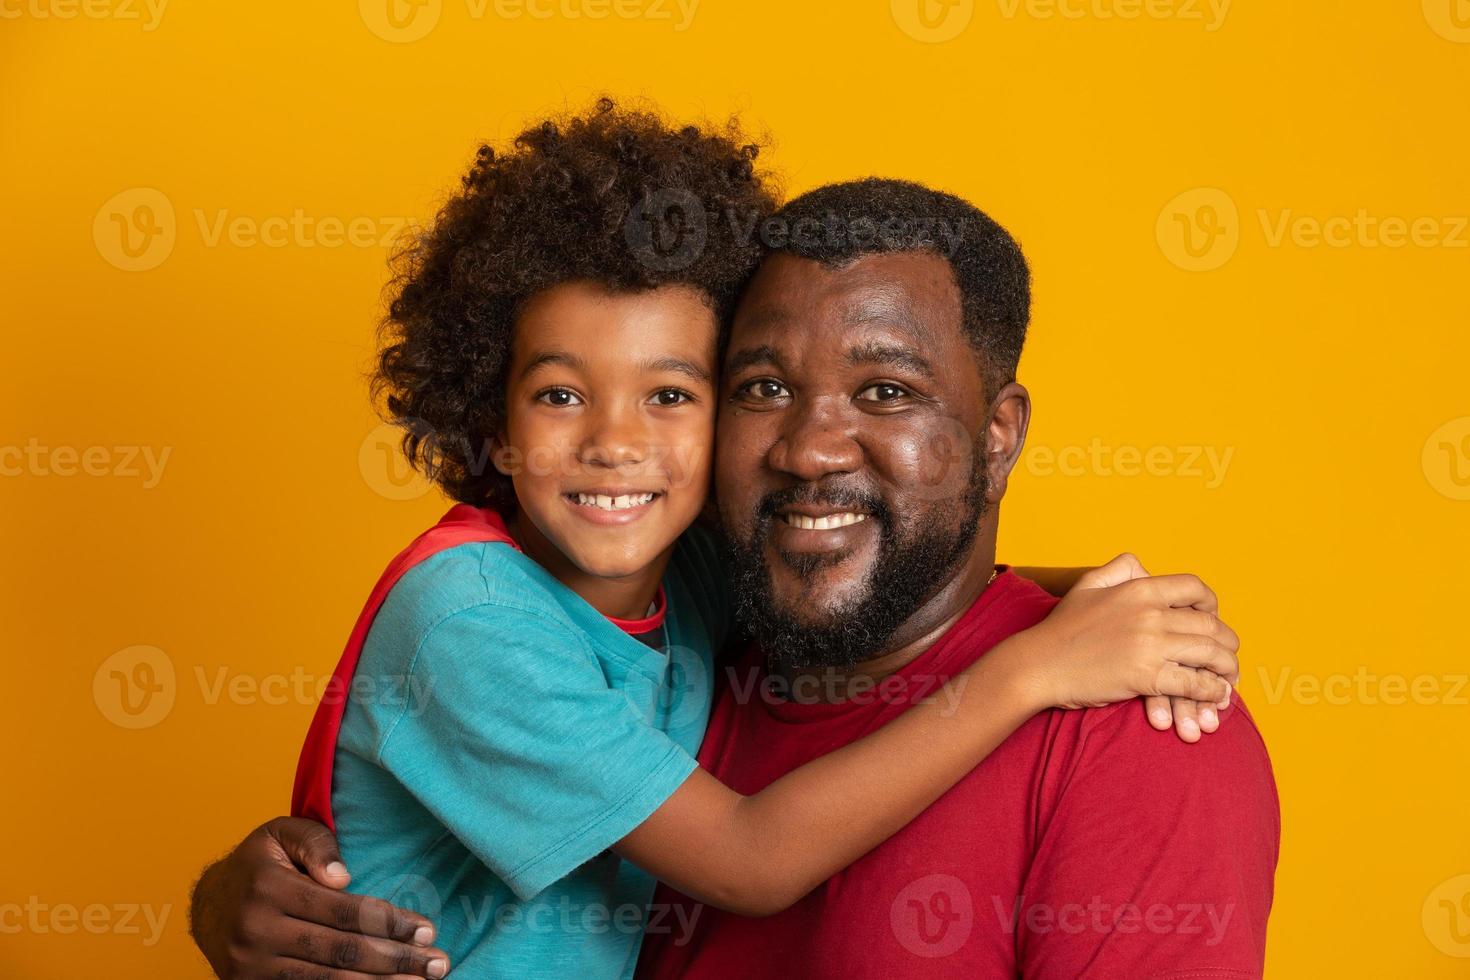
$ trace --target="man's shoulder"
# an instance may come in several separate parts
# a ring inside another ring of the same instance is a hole
[[[1173,730],[1161,732],[1151,728],[1139,699],[1078,711],[1051,710],[1033,721],[1043,727],[1044,758],[1038,786],[1041,813],[1079,806],[1091,808],[1111,820],[1126,819],[1152,825],[1161,833],[1168,833],[1170,824],[1188,812],[1192,819],[1248,826],[1257,836],[1274,838],[1279,835],[1279,799],[1266,744],[1254,720],[1237,693],[1232,695],[1231,706],[1222,713],[1220,727],[1194,743],[1184,743]]]

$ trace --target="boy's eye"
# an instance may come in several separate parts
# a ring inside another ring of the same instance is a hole
[[[581,399],[571,389],[561,388],[551,388],[539,393],[536,397],[537,401],[556,407],[567,407],[581,404]]]
[[[674,406],[693,399],[689,393],[679,389],[671,388],[660,390],[653,395],[654,403],[660,406]]]
[[[763,378],[744,383],[737,390],[736,395],[755,400],[769,400],[784,397],[790,394],[788,389],[779,382],[768,378]]]
[[[906,390],[897,385],[889,383],[876,383],[861,390],[857,395],[857,399],[878,402],[886,402],[895,400],[907,394]]]

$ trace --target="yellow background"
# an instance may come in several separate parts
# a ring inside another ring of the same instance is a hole
[[[388,557],[443,507],[386,466],[363,384],[393,226],[429,215],[483,140],[602,91],[653,98],[677,116],[743,116],[775,138],[766,157],[791,192],[866,173],[911,177],[966,195],[1017,233],[1035,266],[1036,318],[1021,372],[1037,400],[1031,447],[1006,504],[1002,558],[1031,563],[1093,563],[1132,548],[1155,570],[1195,569],[1213,583],[1245,641],[1243,691],[1270,745],[1282,799],[1283,839],[1267,966],[1274,977],[1470,976],[1470,669],[1465,632],[1470,496],[1470,230],[1470,5],[1463,1],[1231,3],[1222,17],[1202,0],[932,3],[923,21],[913,0],[808,3],[702,0],[687,21],[671,0],[557,0],[559,7],[435,0],[389,21],[386,0],[234,3],[172,0],[156,20],[141,0],[0,0],[0,321],[3,325],[0,447],[12,447],[0,485],[6,772],[0,906],[107,907],[70,935],[53,920],[0,934],[0,976],[184,977],[205,972],[186,935],[186,892],[198,868],[286,804],[295,754],[313,707],[291,681],[327,675],[366,591]],[[143,715],[127,715],[112,675],[148,680],[164,687]],[[365,220],[356,245],[267,221]],[[119,222],[164,233],[132,258],[122,251]],[[1314,243],[1311,223],[1361,214],[1380,224],[1335,225],[1338,245]],[[169,916],[152,946],[141,914],[127,928],[122,909],[146,905]],[[1421,220],[1418,239],[1392,246],[1387,219]],[[152,481],[142,448],[168,456]]]

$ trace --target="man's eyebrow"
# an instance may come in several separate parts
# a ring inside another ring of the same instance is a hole
[[[931,379],[935,376],[933,368],[929,361],[912,348],[902,345],[873,342],[852,347],[847,351],[844,359],[848,365],[853,366],[864,364],[883,364],[905,368]]]
[[[780,365],[780,360],[774,348],[769,345],[761,345],[756,347],[746,348],[729,355],[726,366],[726,372],[733,375],[745,369],[759,364]]]
[[[710,372],[694,362],[682,358],[670,356],[656,359],[646,362],[643,367],[645,371],[654,372],[670,372],[682,374],[696,381],[708,384],[713,380]]]
[[[581,357],[568,352],[557,350],[547,350],[538,353],[530,359],[520,373],[523,378],[542,367],[552,365],[562,365],[575,369],[586,369],[586,363]]]

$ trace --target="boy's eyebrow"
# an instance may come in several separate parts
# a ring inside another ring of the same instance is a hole
[[[581,357],[568,352],[557,350],[549,350],[540,352],[531,358],[521,372],[521,377],[525,377],[541,367],[551,365],[563,365],[575,369],[586,369],[586,363]]]
[[[656,359],[645,363],[644,367],[645,371],[654,372],[670,372],[682,374],[694,380],[707,384],[712,383],[711,373],[693,362],[682,358],[670,356]]]
[[[874,342],[860,345],[851,348],[847,351],[844,359],[849,366],[857,366],[863,364],[884,364],[908,369],[931,379],[935,377],[931,363],[910,347],[901,345],[878,343]]]
[[[780,360],[774,348],[769,345],[761,345],[756,347],[746,348],[729,355],[726,366],[726,372],[732,375],[757,364],[768,364],[779,367]]]

